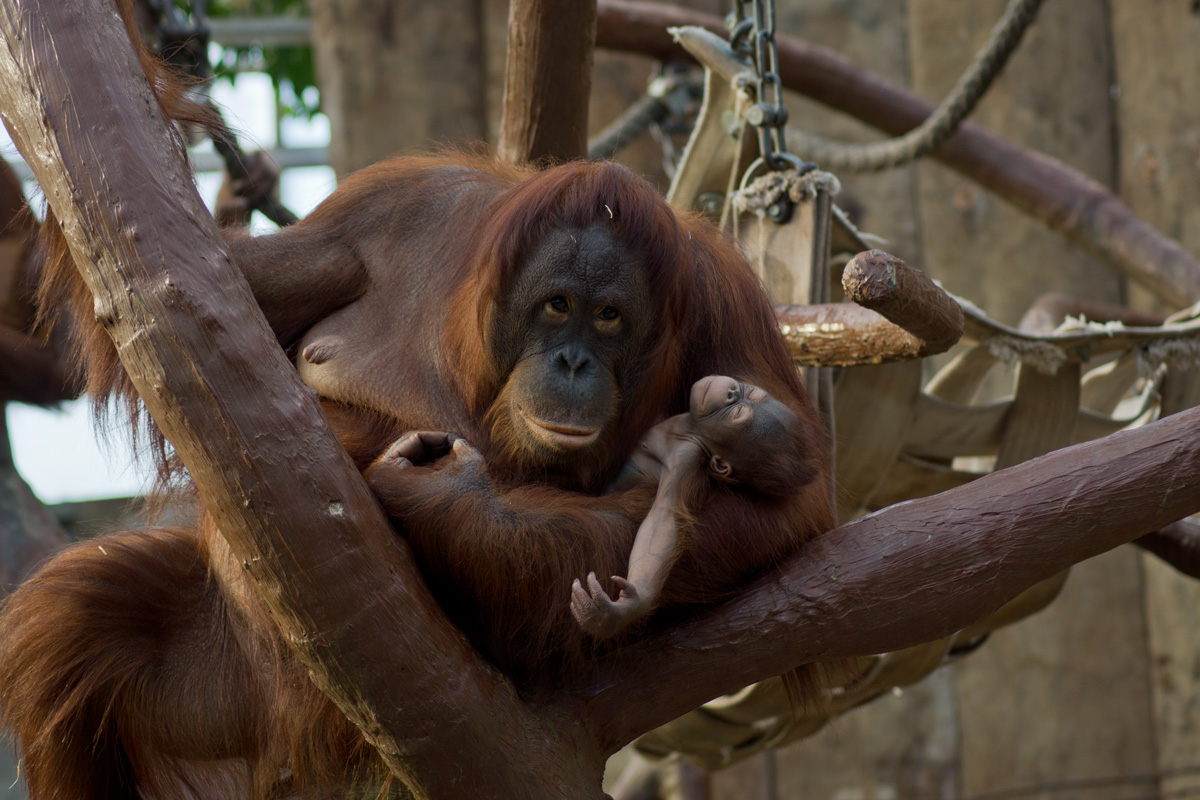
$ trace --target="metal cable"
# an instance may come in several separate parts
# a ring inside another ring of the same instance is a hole
[[[789,131],[792,141],[792,150],[806,160],[815,161],[827,170],[857,172],[876,172],[906,164],[933,151],[954,133],[1001,71],[1035,17],[1044,0],[1011,0],[1003,16],[993,29],[988,41],[980,51],[969,69],[961,76],[948,96],[921,125],[900,137],[867,144],[850,144],[834,142],[795,130]]]

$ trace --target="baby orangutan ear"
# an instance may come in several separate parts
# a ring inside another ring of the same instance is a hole
[[[733,470],[730,464],[717,455],[713,455],[710,459],[709,464],[709,469],[712,475],[720,480],[729,481],[733,481]]]

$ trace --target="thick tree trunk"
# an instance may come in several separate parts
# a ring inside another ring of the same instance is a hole
[[[512,163],[543,161],[561,162],[583,157],[587,151],[588,109],[596,25],[596,0],[513,0],[510,7],[507,62],[503,111],[498,149],[501,156]]]

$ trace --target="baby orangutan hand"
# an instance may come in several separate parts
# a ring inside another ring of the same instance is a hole
[[[587,632],[599,639],[611,638],[624,631],[645,613],[646,605],[633,584],[619,576],[611,576],[620,589],[617,600],[612,600],[601,585],[593,572],[588,575],[587,580],[590,591],[584,589],[579,579],[575,579],[572,586],[571,611],[578,624]]]

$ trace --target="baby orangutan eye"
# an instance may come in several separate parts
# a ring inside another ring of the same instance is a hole
[[[557,314],[567,314],[570,308],[569,303],[565,297],[558,295],[550,299],[547,303],[547,309]]]
[[[602,321],[609,322],[617,320],[620,315],[617,309],[611,306],[605,306],[597,315],[597,319]]]

